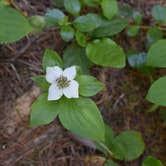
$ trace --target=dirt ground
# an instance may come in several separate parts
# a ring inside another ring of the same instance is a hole
[[[64,129],[57,120],[46,126],[35,128],[29,128],[29,112],[30,106],[36,97],[40,94],[40,90],[32,83],[31,77],[42,73],[41,66],[41,61],[45,48],[50,48],[62,53],[66,45],[60,38],[56,29],[52,28],[45,31],[37,35],[29,36],[16,43],[7,45],[0,45],[0,166],[87,166],[101,166],[104,160],[103,156],[100,152],[95,150],[90,143],[77,137]],[[96,76],[100,80],[106,84],[106,88],[100,93],[93,98],[99,107],[104,117],[106,123],[110,125],[116,133],[129,129],[133,129],[141,132],[143,136],[146,145],[146,149],[143,155],[137,160],[130,162],[121,162],[119,166],[141,166],[142,159],[148,154],[156,156],[166,164],[166,128],[160,117],[159,111],[166,108],[161,108],[152,113],[146,113],[151,105],[144,98],[150,85],[150,77],[128,67],[121,70],[109,68],[102,68],[95,66],[91,70],[92,74]],[[51,8],[55,7],[50,0],[42,0],[38,1],[28,0],[17,0],[16,3],[21,9],[29,15],[39,14],[43,14],[47,8]],[[165,0],[150,0],[146,2],[143,0],[121,0],[120,3],[126,3],[130,5],[136,10],[140,10],[145,13],[145,22],[149,23],[150,15],[150,10],[153,5],[159,3],[166,3]],[[121,43],[124,47],[136,47],[142,49],[141,40],[145,40],[141,38],[138,40],[126,40]],[[166,70],[158,70],[154,70],[154,78],[166,74]]]

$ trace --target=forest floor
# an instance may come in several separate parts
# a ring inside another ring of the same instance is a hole
[[[103,155],[91,147],[87,142],[83,141],[64,129],[57,120],[46,126],[35,128],[29,128],[29,112],[30,106],[36,97],[40,94],[40,90],[32,83],[31,77],[42,73],[41,66],[41,61],[45,48],[50,48],[62,53],[66,45],[61,39],[56,29],[52,28],[38,34],[27,37],[16,43],[7,45],[0,45],[0,166],[87,166],[101,166],[104,160]],[[159,110],[165,110],[162,107],[155,112],[149,113],[147,111],[152,105],[144,99],[150,84],[150,80],[149,76],[140,73],[135,70],[128,67],[122,70],[109,68],[101,68],[96,66],[91,69],[91,73],[97,77],[98,79],[106,84],[106,88],[93,98],[99,107],[104,117],[105,122],[111,126],[116,133],[129,129],[133,129],[141,132],[143,136],[146,145],[146,149],[143,155],[137,160],[130,162],[121,162],[119,166],[141,166],[142,159],[148,154],[153,155],[159,158],[166,164],[166,128],[160,116]],[[39,14],[43,14],[47,8],[51,8],[55,7],[50,0],[42,0],[38,1],[28,0],[17,0],[17,5],[25,12],[29,15]],[[164,3],[165,0],[148,0],[147,2],[143,0],[124,0],[119,3],[126,3],[136,10],[141,10],[145,15],[145,21],[150,20],[150,10],[153,5],[159,3]],[[138,39],[124,40],[124,47],[138,47],[142,49],[141,41],[143,33]],[[166,70],[155,70],[153,77],[155,78],[165,74]]]

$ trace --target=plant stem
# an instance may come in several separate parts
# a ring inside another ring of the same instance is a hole
[[[161,106],[154,104],[146,111],[149,112],[154,112]]]

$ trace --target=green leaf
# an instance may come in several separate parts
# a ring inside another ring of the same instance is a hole
[[[73,24],[75,28],[82,32],[88,32],[92,31],[101,25],[102,21],[102,19],[100,15],[92,13],[89,13],[89,14],[77,17],[74,21]]]
[[[61,58],[57,52],[50,49],[46,49],[44,54],[42,62],[42,66],[44,71],[46,70],[46,67],[59,66],[62,68],[63,67],[63,63]]]
[[[65,26],[61,28],[60,34],[63,40],[67,42],[68,42],[74,38],[74,29],[72,27],[68,26]]]
[[[47,91],[49,87],[50,86],[48,82],[46,81],[45,76],[34,76],[33,78],[32,76],[32,80],[38,85],[36,86],[39,86],[42,90]]]
[[[149,156],[145,158],[142,164],[142,166],[164,166],[161,161],[156,158],[152,156]]]
[[[86,98],[81,98],[81,97],[77,99],[67,99],[65,103],[63,105],[63,109],[60,111],[59,116],[61,122],[65,128],[71,131],[80,136],[90,139],[94,141],[103,141],[104,139],[105,130],[104,127],[104,123],[101,115],[95,103],[90,99]]]
[[[0,6],[0,39],[0,43],[11,43],[19,40],[31,32],[32,32],[32,28],[28,20],[24,16],[14,9],[9,7],[2,7]]]
[[[64,0],[64,5],[66,10],[71,14],[75,16],[77,16],[79,13],[81,8],[81,4],[80,4],[79,0]]]
[[[162,5],[155,5],[152,9],[152,15],[154,19],[160,23],[166,23],[166,8],[161,6]]]
[[[91,7],[95,7],[95,6],[99,5],[101,0],[80,0],[84,3],[83,4]]]
[[[93,37],[106,37],[115,35],[119,33],[125,29],[125,28],[128,24],[128,23],[125,19],[121,19],[118,18],[114,19],[105,24],[103,24],[93,31],[91,35]]]
[[[63,12],[58,9],[51,9],[47,10],[47,11],[45,15],[45,18],[48,26],[55,26],[56,25],[57,26],[59,22],[59,21],[64,19],[65,15]]]
[[[55,1],[56,6],[59,7],[64,7],[64,0],[53,0],[54,3]]]
[[[135,37],[137,34],[138,36],[138,34],[140,27],[138,26],[130,26],[127,31],[127,35],[131,37]]]
[[[103,14],[107,19],[111,19],[118,14],[118,7],[117,0],[102,0],[101,5],[103,13]]]
[[[154,103],[161,106],[166,106],[166,76],[164,76],[160,78],[152,84],[150,88],[146,97],[146,99],[153,103]]]
[[[124,18],[130,19],[133,15],[132,9],[131,6],[127,5],[122,5],[124,6],[120,6],[119,15]]]
[[[81,47],[85,47],[87,44],[88,37],[83,33],[77,30],[75,34],[76,38],[76,40],[79,46],[80,45]]]
[[[137,158],[143,153],[144,149],[144,142],[142,138],[140,133],[135,131],[126,131],[115,137],[112,143],[111,151],[113,152],[115,158],[122,160],[129,161],[133,160]]]
[[[98,65],[104,66],[107,67],[123,68],[125,65],[125,55],[122,48],[118,45],[112,40],[108,38],[103,38],[105,39],[98,40],[98,39],[93,41],[91,44],[90,42],[86,48],[86,53],[88,58],[93,62]]]
[[[159,40],[163,38],[163,33],[160,29],[156,28],[149,28],[147,34],[146,39],[147,37],[147,46],[149,47],[153,44]]]
[[[96,95],[99,92],[105,87],[103,83],[99,82],[95,77],[86,75],[82,75],[78,77],[77,80],[79,83],[79,91],[80,95],[87,97]]]
[[[158,41],[152,45],[148,52],[147,59],[147,65],[155,67],[159,67],[163,68],[166,67],[166,40],[163,39]]]
[[[133,68],[137,69],[137,70],[142,72],[146,74],[151,74],[152,72],[152,68],[148,66],[146,66],[147,57],[146,53],[142,52],[138,53],[135,53],[129,54],[127,58],[129,65]]]
[[[142,16],[140,12],[134,12],[133,15],[134,22],[139,25],[140,24],[142,23]]]
[[[54,101],[48,101],[47,96],[49,95],[46,93],[38,97],[38,98],[33,104],[31,110],[30,122],[31,126],[36,126],[48,124],[53,121],[61,110],[59,106],[63,104],[62,102],[61,104],[62,100]]]
[[[82,70],[83,73],[89,73],[89,68],[91,65],[90,61],[87,58],[85,53],[85,49],[82,48],[76,45],[72,44],[73,45],[70,45],[65,49],[63,57],[64,65],[65,68],[68,67],[75,65],[80,66]]]
[[[104,164],[103,166],[118,166],[120,165],[111,160],[107,160]]]

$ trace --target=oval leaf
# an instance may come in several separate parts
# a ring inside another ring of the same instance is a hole
[[[77,16],[79,13],[81,8],[81,4],[80,4],[79,0],[64,0],[64,5],[66,10],[71,14],[75,16]]]
[[[106,38],[99,40],[94,40],[91,44],[90,42],[86,48],[86,52],[89,59],[96,64],[99,65],[107,67],[123,68],[125,65],[125,55],[121,47],[116,44],[115,42],[108,38]]]
[[[161,161],[156,158],[152,156],[149,156],[145,158],[143,162],[142,166],[164,166]]]
[[[44,71],[46,70],[46,67],[58,66],[63,67],[63,63],[61,58],[56,51],[54,51],[50,49],[46,49],[45,53],[44,54],[42,62],[42,66]]]
[[[0,7],[0,43],[9,43],[14,42],[19,40],[31,32],[32,32],[32,28],[28,20],[24,16],[14,9],[7,7]]]
[[[154,19],[160,23],[166,23],[166,8],[161,6],[162,5],[155,5],[152,9],[152,15]]]
[[[102,0],[101,5],[103,13],[103,14],[106,18],[111,19],[116,15],[118,14],[118,7],[117,0]]]
[[[38,97],[38,98],[33,104],[31,110],[30,122],[31,126],[36,126],[48,124],[53,121],[56,117],[58,115],[59,111],[61,111],[59,107],[61,100],[55,101],[48,101],[47,96],[48,98],[48,94],[42,94],[42,95]]]
[[[144,149],[144,142],[140,133],[135,131],[126,131],[120,134],[121,135],[116,136],[112,142],[112,145],[111,150],[113,153],[115,158],[122,160],[130,161],[135,159],[137,158],[143,153]]]
[[[63,40],[67,42],[73,39],[74,37],[74,29],[72,27],[68,26],[65,26],[61,28],[60,34]]]
[[[104,84],[98,81],[95,77],[86,75],[82,75],[78,77],[77,80],[79,83],[79,91],[80,95],[85,96],[87,97],[96,95],[99,92],[104,88]]]
[[[60,112],[59,117],[61,122],[65,128],[80,136],[90,139],[94,141],[104,141],[104,136],[105,132],[104,123],[101,115],[96,105],[91,99],[84,98],[80,98],[78,99],[73,99],[69,100],[69,99],[63,104],[63,108]]]
[[[160,78],[152,84],[150,88],[146,97],[146,99],[153,103],[158,104],[156,105],[166,106],[166,76]]]
[[[166,67],[166,40],[162,39],[164,40],[160,40],[153,44],[149,50],[148,52],[147,59],[147,65],[155,67],[159,67],[163,68]]]

